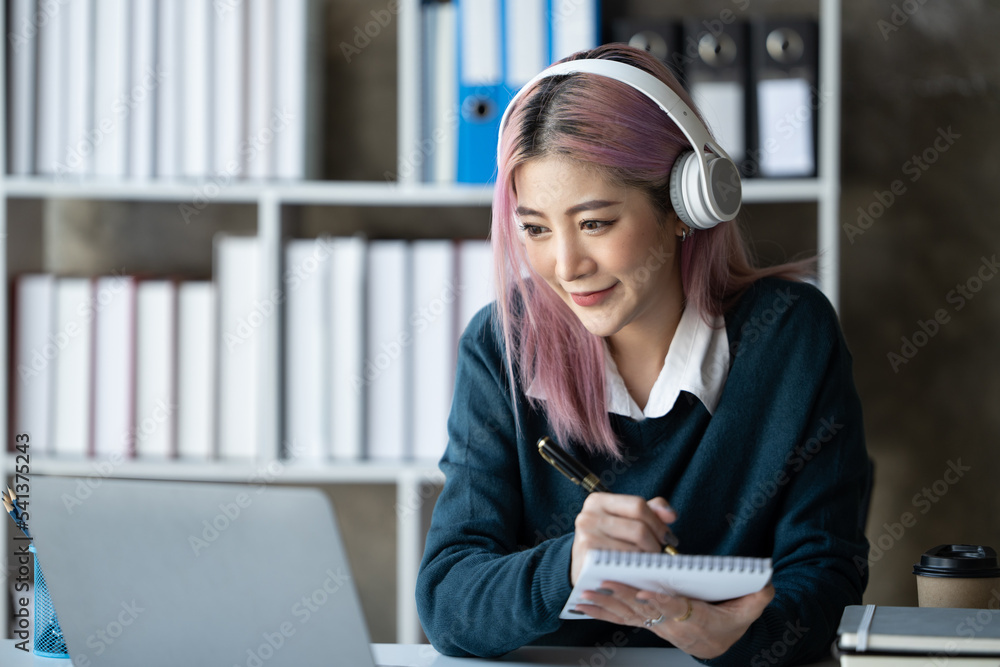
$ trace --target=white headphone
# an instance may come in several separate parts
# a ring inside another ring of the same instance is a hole
[[[671,202],[680,220],[695,229],[708,229],[720,223],[734,219],[741,206],[741,184],[739,171],[729,156],[714,139],[690,108],[669,86],[645,71],[622,62],[600,59],[580,59],[555,64],[535,76],[516,93],[501,117],[497,153],[498,157],[504,127],[509,113],[523,93],[543,78],[578,73],[595,74],[616,80],[631,86],[654,101],[681,130],[694,149],[679,154],[671,171],[669,187]],[[706,145],[711,152],[705,152]]]

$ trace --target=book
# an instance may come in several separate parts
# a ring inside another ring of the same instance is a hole
[[[489,241],[472,239],[459,241],[457,250],[458,258],[457,283],[458,298],[457,321],[457,340],[478,311],[493,301],[495,297],[492,272],[493,266],[492,248]]]
[[[8,3],[9,9],[8,22],[8,110],[9,118],[7,126],[8,156],[8,174],[24,176],[34,173],[34,143],[36,122],[35,89],[37,74],[38,31],[34,26],[37,15],[36,0],[13,0]]]
[[[926,607],[904,607],[865,605],[852,605],[845,608],[838,631],[837,648],[843,652],[863,653],[874,652],[918,655],[925,658],[931,654],[952,656],[965,655],[987,655],[1000,656],[1000,610]],[[994,659],[992,664],[1000,664],[1000,659]]]
[[[147,179],[152,177],[154,172],[155,119],[157,86],[161,78],[156,71],[156,58],[157,8],[155,0],[134,0],[131,13],[130,67],[127,99],[123,101],[129,112],[128,160],[129,176],[136,179]]]
[[[122,0],[95,0],[94,7],[93,112],[91,123],[94,129],[92,173],[101,177],[118,178],[126,177],[128,156],[127,145],[130,119],[127,106],[124,101],[129,96],[130,38],[130,4]]]
[[[329,302],[327,291],[330,287],[329,270],[330,248],[325,239],[292,239],[286,243],[284,281],[286,293],[284,326],[285,366],[285,455],[290,459],[321,461],[329,456],[327,417],[329,404],[327,376],[330,335],[327,326],[328,318],[326,312]]]
[[[412,291],[409,324],[412,329],[413,349],[409,394],[412,405],[412,420],[411,434],[414,459],[436,462],[443,455],[448,438],[447,423],[452,396],[456,344],[454,330],[457,291],[454,284],[455,246],[451,240],[421,239],[412,242],[412,259],[410,287]]]
[[[679,595],[709,602],[714,602],[740,597],[761,590],[772,577],[771,559],[734,556],[672,555],[663,553],[631,552],[597,549],[588,552],[575,586],[560,615],[561,619],[585,619],[589,617],[570,611],[578,604],[586,602],[581,596],[584,591],[598,589],[603,581],[616,581],[639,589]]]
[[[286,180],[301,180],[305,177],[306,151],[308,146],[307,131],[308,106],[307,65],[309,54],[309,0],[282,0],[280,6],[276,5],[272,21],[274,51],[272,90],[273,112],[280,114],[275,123],[275,131],[271,159],[270,176]]]
[[[10,388],[13,400],[11,434],[30,433],[32,446],[46,453],[52,453],[49,434],[52,417],[51,407],[52,379],[50,361],[59,355],[58,335],[53,335],[53,310],[55,283],[53,276],[48,274],[27,274],[17,277],[14,288],[13,351],[13,364]]]
[[[47,175],[58,175],[65,157],[66,137],[65,117],[68,88],[66,84],[68,67],[65,34],[65,26],[69,18],[69,11],[57,11],[52,13],[44,23],[39,23],[37,27],[36,84],[34,113],[35,135],[35,173]]]
[[[215,5],[212,28],[215,65],[212,93],[213,104],[210,112],[213,125],[213,155],[212,174],[220,183],[228,183],[230,179],[241,175],[243,168],[240,155],[240,143],[245,138],[243,105],[246,80],[246,54],[245,50],[246,8],[242,3],[222,2]]]
[[[217,373],[216,288],[214,283],[207,281],[185,281],[178,287],[177,390],[177,404],[176,427],[178,457],[196,460],[209,460],[213,455],[215,435],[215,414],[214,405]]]
[[[94,70],[92,61],[94,32],[93,26],[94,10],[91,0],[80,0],[66,5],[67,17],[65,45],[68,56],[66,62],[65,119],[66,145],[60,156],[59,173],[65,175],[82,175],[91,172],[91,158],[98,138],[94,133],[99,130],[93,122],[91,96],[94,91]]]
[[[136,279],[132,276],[118,274],[113,276],[101,276],[96,279],[94,346],[95,351],[93,359],[94,379],[93,389],[92,454],[101,457],[134,457],[135,359],[136,327]]]
[[[181,4],[177,2],[160,2],[157,8],[156,33],[156,70],[160,80],[155,95],[155,136],[154,140],[155,176],[161,179],[175,179],[180,174],[180,159],[181,131],[179,120],[181,116],[180,106],[183,84],[181,29]]]
[[[177,324],[177,285],[171,280],[144,280],[138,284],[136,300],[136,399],[133,435],[137,457],[162,459],[175,456],[175,445]]]
[[[94,333],[94,280],[90,278],[58,278],[56,284],[55,329],[57,340],[64,345],[55,359],[55,380],[53,410],[58,417],[53,423],[53,446],[55,454],[81,458],[87,456],[90,446],[93,369],[92,360]]]
[[[424,145],[429,141],[432,147],[430,159],[426,161],[427,172],[424,179],[430,182],[448,184],[456,181],[458,147],[456,130],[459,120],[456,74],[458,70],[456,41],[454,37],[457,33],[456,10],[453,1],[424,4],[422,11],[426,12],[424,50],[427,61],[424,71],[426,79],[423,97],[426,102]]]
[[[180,172],[182,176],[195,179],[207,177],[211,166],[212,135],[210,127],[211,73],[213,69],[211,24],[213,11],[211,5],[200,0],[184,0],[181,24],[181,67],[183,82],[180,92],[181,99],[180,106]]]
[[[997,667],[1000,663],[1000,659],[993,657],[951,656],[944,652],[932,655],[919,655],[903,656],[896,654],[843,654],[840,658],[840,667],[944,667],[949,664],[958,667]]]
[[[330,435],[333,458],[343,460],[356,460],[362,458],[364,451],[365,389],[365,342],[367,241],[361,236],[332,238],[331,253],[330,287],[327,291],[330,302],[326,311],[329,318],[330,339],[329,343],[330,417]]]
[[[260,328],[268,318],[276,316],[277,306],[271,298],[263,299],[260,288],[261,250],[257,237],[232,236],[223,234],[215,237],[214,277],[217,291],[218,307],[216,340],[217,344],[217,426],[218,458],[250,460],[258,455],[258,370],[262,355]]]
[[[268,125],[274,111],[272,74],[274,65],[274,46],[272,33],[274,12],[273,0],[249,0],[246,11],[246,74],[246,123],[244,144],[245,148],[241,150],[242,172],[246,177],[253,179],[265,179],[270,177],[273,151],[273,134]],[[271,141],[262,141],[270,135]]]
[[[410,252],[408,242],[400,240],[372,240],[369,245],[367,283],[368,304],[367,321],[367,344],[363,382],[366,392],[366,456],[373,460],[403,460],[409,452],[408,380],[412,350],[412,335],[407,327],[409,266]]]

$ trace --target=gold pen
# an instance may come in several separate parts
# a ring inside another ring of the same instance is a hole
[[[602,492],[611,493],[610,489],[600,481],[600,478],[559,446],[549,436],[544,436],[536,443],[540,456],[574,483],[584,488],[588,493],[595,492]],[[678,541],[676,537],[669,528],[666,537],[667,543],[663,548],[664,552],[673,555],[678,555],[677,547]]]

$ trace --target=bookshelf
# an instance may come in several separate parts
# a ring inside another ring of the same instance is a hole
[[[401,462],[393,464],[366,462],[303,466],[282,463],[276,458],[281,441],[281,359],[279,318],[271,318],[257,331],[263,341],[260,362],[260,391],[254,410],[260,431],[258,459],[251,463],[212,462],[204,463],[125,461],[111,470],[107,477],[225,482],[247,481],[270,464],[283,465],[280,483],[313,485],[330,484],[388,484],[396,487],[396,622],[398,643],[415,643],[423,639],[412,596],[431,507],[413,500],[429,496],[428,489],[441,484],[441,476],[432,462]],[[220,189],[212,204],[243,204],[255,210],[257,235],[262,241],[262,296],[280,287],[282,244],[287,235],[286,213],[299,207],[470,207],[488,209],[492,189],[481,186],[443,186],[418,183],[415,170],[402,169],[403,156],[419,143],[418,111],[421,107],[419,0],[401,0],[397,26],[397,153],[402,177],[399,182],[328,181],[278,182],[235,181]],[[745,203],[815,202],[820,286],[836,308],[839,296],[839,217],[840,35],[840,0],[818,0],[820,39],[820,81],[827,100],[819,110],[817,178],[745,181]],[[178,203],[190,202],[195,181],[126,181],[98,178],[77,180],[11,176],[0,169],[0,274],[6,276],[8,289],[0,290],[0,368],[5,379],[9,376],[10,280],[17,263],[10,260],[21,249],[8,246],[11,207],[63,200]],[[94,461],[71,461],[31,457],[31,474],[85,476],[94,474]],[[0,455],[0,477],[9,480],[14,467],[13,455]],[[7,545],[10,523],[0,521],[0,544]],[[0,134],[0,164],[6,165],[6,131]],[[0,383],[0,404],[9,405],[8,382]],[[0,603],[0,628],[8,628],[8,608]],[[8,433],[7,410],[0,412],[0,432]],[[6,70],[6,51],[0,48],[0,77]],[[0,127],[6,127],[6,104],[0,104]],[[7,564],[6,549],[0,564]]]

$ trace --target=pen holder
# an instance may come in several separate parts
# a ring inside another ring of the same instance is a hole
[[[35,655],[50,658],[69,658],[67,647],[49,593],[39,562],[35,546],[31,544],[28,550],[34,554],[34,607],[35,617],[33,642]]]

